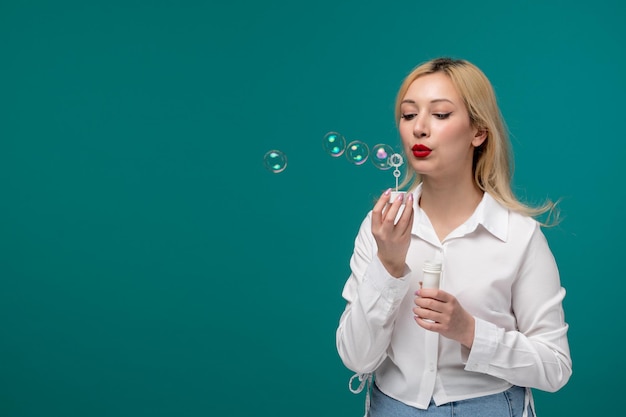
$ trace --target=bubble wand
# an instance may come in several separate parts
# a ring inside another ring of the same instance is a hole
[[[403,163],[403,159],[401,155],[397,153],[395,153],[390,156],[388,161],[390,166],[394,167],[393,176],[394,174],[396,184],[395,188],[395,192],[398,192],[398,181],[401,174],[399,168]]]
[[[394,167],[393,174],[395,178],[395,191],[392,191],[389,202],[391,203],[395,201],[400,195],[405,196],[406,192],[397,190],[399,189],[399,178],[401,175],[399,168],[403,163],[403,158],[399,153],[394,153],[389,157],[388,162],[390,166]],[[405,199],[403,198],[401,204],[405,204]]]

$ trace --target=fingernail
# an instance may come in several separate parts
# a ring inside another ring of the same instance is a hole
[[[396,201],[402,201],[404,199],[404,195],[405,194],[401,193],[397,196]]]
[[[384,193],[384,195],[389,195],[391,192],[391,188],[387,189]]]
[[[411,192],[408,197],[409,201],[410,201],[412,202],[414,198],[413,194]]]

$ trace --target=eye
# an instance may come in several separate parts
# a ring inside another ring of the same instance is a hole
[[[447,119],[451,114],[451,112],[447,113],[434,113],[433,115],[436,119],[440,120]]]
[[[403,114],[402,113],[401,118],[406,120],[408,121],[413,119],[418,115],[415,113],[410,113],[408,114]]]

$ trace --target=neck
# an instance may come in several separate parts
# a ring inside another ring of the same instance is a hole
[[[435,228],[437,234],[442,241],[450,232],[463,223],[471,216],[480,202],[483,196],[483,191],[478,188],[474,183],[470,176],[465,181],[457,179],[453,181],[435,180],[431,178],[424,177],[422,181],[422,189],[419,204],[422,209],[427,215]]]
[[[468,181],[439,181],[424,177],[422,183],[421,201],[430,206],[454,209],[455,206],[460,206],[479,202],[484,192],[478,188],[471,179]]]

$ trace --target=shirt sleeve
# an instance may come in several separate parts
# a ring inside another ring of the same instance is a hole
[[[543,233],[537,224],[529,243],[512,290],[512,306],[517,322],[517,329],[508,331],[484,320],[476,318],[475,337],[471,350],[467,354],[466,370],[488,374],[505,380],[519,386],[534,388],[554,393],[566,384],[572,374],[572,365],[567,337],[568,325],[564,320],[562,302],[565,296],[565,289],[561,287],[559,273],[554,258]]]
[[[347,303],[340,320],[336,335],[337,350],[345,366],[355,372],[361,374],[373,372],[384,361],[399,307],[409,288],[407,278],[411,271],[407,266],[403,277],[395,278],[388,273],[378,258],[376,244],[371,233],[371,211],[362,224],[356,239],[353,254],[350,261],[351,273],[344,287],[342,295]]]

